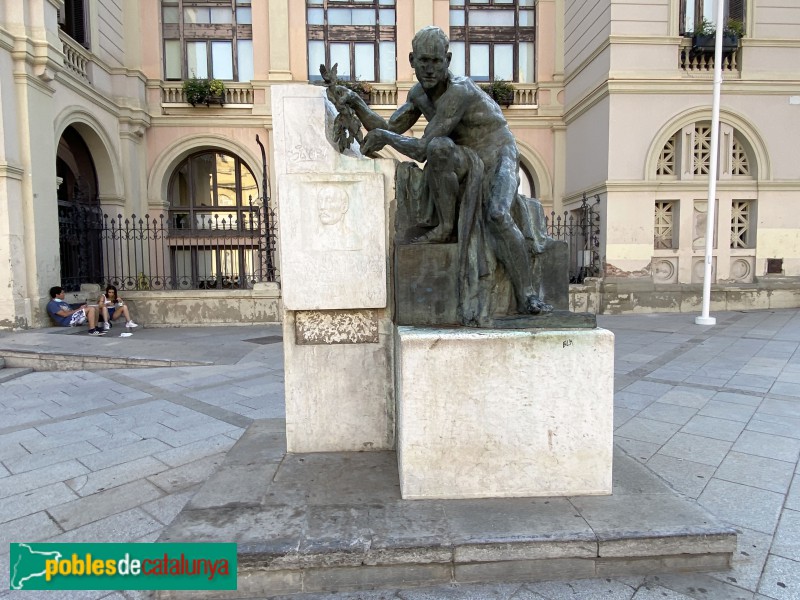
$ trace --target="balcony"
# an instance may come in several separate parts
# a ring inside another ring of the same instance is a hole
[[[59,37],[62,43],[63,59],[65,70],[84,82],[89,83],[88,68],[92,61],[92,57],[91,53],[65,33],[59,29]]]
[[[225,88],[223,94],[223,105],[252,106],[254,97],[252,85],[250,83],[236,82],[225,82]],[[161,87],[161,99],[162,105],[173,104],[184,104],[189,106],[183,88],[183,82],[162,82]]]
[[[369,104],[375,106],[397,106],[398,102],[398,92],[397,85],[393,83],[373,83],[371,92],[370,93]],[[513,83],[514,89],[513,105],[520,106],[536,106],[538,103],[537,98],[538,84],[534,83]]]
[[[704,75],[713,76],[715,64],[715,57],[714,53],[706,52],[698,52],[692,49],[692,38],[683,38],[679,47],[679,69],[685,74],[691,76],[695,75],[702,76]],[[724,52],[722,59],[722,72],[730,75],[739,76],[741,68],[741,47],[731,52]]]

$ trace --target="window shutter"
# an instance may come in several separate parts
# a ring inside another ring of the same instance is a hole
[[[76,41],[88,49],[88,40],[86,24],[85,5],[85,0],[66,0],[65,4],[66,16],[66,32]]]
[[[744,0],[729,0],[728,11],[728,18],[738,20],[744,23]]]

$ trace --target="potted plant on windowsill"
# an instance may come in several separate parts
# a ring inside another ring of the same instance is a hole
[[[480,85],[481,89],[496,101],[498,104],[507,108],[513,103],[515,90],[513,84],[507,80],[498,79],[486,84]]]
[[[692,35],[692,50],[696,52],[705,53],[711,53],[715,52],[716,35],[716,29],[713,23],[704,18],[697,24]],[[728,53],[735,51],[739,46],[739,40],[744,34],[744,26],[741,21],[734,19],[729,19],[723,30],[722,51]]]
[[[211,79],[209,82],[209,94],[206,100],[206,104],[215,103],[219,103],[220,107],[224,105],[224,92],[225,88],[223,82],[217,79]]]
[[[217,79],[200,79],[193,77],[183,82],[183,89],[187,102],[193,106],[200,104],[204,104],[208,106],[212,103],[217,103],[221,106],[224,105],[224,86],[223,82]]]

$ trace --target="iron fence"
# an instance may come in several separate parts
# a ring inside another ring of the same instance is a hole
[[[566,241],[569,247],[570,265],[570,283],[582,283],[586,277],[599,277],[601,273],[601,262],[599,253],[600,217],[598,210],[600,202],[599,195],[595,195],[594,202],[590,202],[584,193],[581,206],[570,211],[564,211],[563,215],[558,215],[553,211],[547,219],[547,232],[549,236],[558,240]]]
[[[123,291],[130,290],[248,289],[256,283],[279,281],[275,260],[277,222],[275,211],[257,201],[230,214],[220,210],[193,213],[187,220],[187,214],[178,212],[127,216],[102,214],[97,207],[65,206],[59,209],[60,244],[62,269],[62,286],[69,291],[78,290],[82,283],[96,283],[104,287],[110,284]],[[599,195],[591,203],[584,194],[580,207],[559,215],[552,211],[547,220],[547,233],[553,238],[566,241],[569,247],[571,283],[582,283],[585,277],[600,276],[599,236],[600,232]]]
[[[227,212],[218,208],[204,212],[195,211],[187,221],[187,214],[179,212],[125,216],[114,216],[72,207],[60,220],[62,262],[79,265],[68,273],[62,272],[62,286],[69,290],[79,289],[81,283],[97,283],[102,286],[113,285],[123,290],[247,289],[260,282],[273,282],[278,280],[275,258],[277,224],[275,211],[257,200],[247,206]]]

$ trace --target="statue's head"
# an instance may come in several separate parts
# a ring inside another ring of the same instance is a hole
[[[341,221],[348,210],[349,206],[349,199],[346,191],[336,186],[322,188],[318,196],[318,211],[320,222],[324,225],[332,225]]]
[[[409,60],[419,82],[426,90],[432,89],[446,81],[451,58],[449,50],[449,40],[443,30],[434,26],[427,26],[417,32],[412,41],[412,51],[409,55]]]

